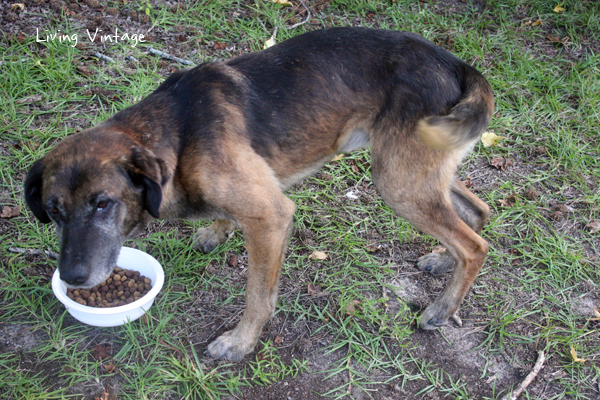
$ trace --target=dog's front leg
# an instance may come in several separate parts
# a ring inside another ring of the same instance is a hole
[[[249,267],[246,294],[246,308],[238,325],[231,331],[226,332],[209,345],[207,351],[214,358],[218,359],[225,358],[232,361],[238,361],[253,350],[265,325],[273,315],[277,301],[279,274],[285,251],[286,244],[292,224],[295,207],[294,203],[282,194],[279,193],[259,208],[260,215],[244,216],[236,219],[242,228],[245,237],[249,260]]]

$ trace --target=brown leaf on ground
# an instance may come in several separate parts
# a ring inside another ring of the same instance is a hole
[[[356,306],[362,303],[358,300],[353,300],[347,305],[345,310],[347,315],[354,315],[356,312]]]
[[[20,215],[20,206],[11,207],[7,206],[3,206],[2,209],[0,213],[0,218],[8,219],[11,218],[16,217]]]
[[[369,252],[374,252],[378,251],[382,246],[378,243],[374,242],[365,246],[365,249]]]
[[[600,231],[600,221],[592,221],[585,226],[588,230],[589,228],[590,233],[596,233]]]
[[[103,369],[108,373],[112,373],[116,371],[116,365],[111,362],[107,364],[102,364]]]
[[[88,76],[92,75],[92,73],[87,67],[83,66],[79,66],[77,67],[76,68],[77,72],[83,75]]]
[[[570,37],[566,36],[562,38],[560,36],[556,35],[547,35],[546,38],[549,41],[553,43],[559,43],[563,45],[569,44],[570,42]]]
[[[112,394],[106,390],[104,390],[102,394],[94,397],[94,400],[117,400],[117,398],[116,394]]]
[[[309,283],[307,289],[308,294],[312,296],[313,296],[321,292],[321,285],[314,285],[313,283]]]
[[[222,50],[226,49],[227,45],[226,43],[222,43],[217,41],[215,41],[215,44],[213,46],[213,50]]]
[[[503,158],[505,157],[494,157],[489,164],[500,170],[505,171],[506,169],[506,160]]]
[[[530,200],[534,200],[538,198],[539,196],[539,194],[535,191],[532,189],[527,189],[524,195],[526,199]]]
[[[558,210],[551,212],[550,217],[553,220],[558,222],[563,220],[564,218],[564,213]]]
[[[512,194],[504,199],[500,199],[499,202],[499,204],[503,207],[510,207],[514,206],[516,202],[517,196],[516,194]]]
[[[97,344],[91,352],[91,356],[96,360],[100,360],[104,359],[111,358],[110,353],[109,355],[110,350],[110,346],[105,345],[101,344]]]
[[[472,188],[473,186],[473,181],[470,176],[466,176],[468,177],[463,181],[461,182],[468,188]]]
[[[228,265],[229,265],[233,268],[237,267],[238,265],[238,256],[233,254],[229,256],[227,261]]]
[[[278,335],[274,340],[274,343],[279,345],[283,343],[283,339]]]

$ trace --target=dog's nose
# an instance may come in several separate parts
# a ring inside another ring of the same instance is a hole
[[[67,270],[60,270],[60,279],[70,285],[83,285],[87,280],[89,276],[89,270],[81,265],[76,265],[76,266]]]

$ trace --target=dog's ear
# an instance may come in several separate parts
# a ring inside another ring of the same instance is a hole
[[[43,223],[50,223],[51,220],[44,209],[42,202],[42,194],[43,180],[42,176],[43,170],[43,166],[42,159],[38,159],[30,168],[24,184],[24,194],[26,203],[36,217]]]
[[[155,218],[159,218],[159,210],[162,199],[162,184],[165,179],[165,170],[164,163],[145,148],[141,147],[133,147],[131,155],[131,163],[128,169],[129,175],[134,185],[143,189],[143,194],[144,208]]]

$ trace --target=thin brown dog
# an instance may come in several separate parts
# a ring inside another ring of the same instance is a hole
[[[489,215],[489,208],[455,178],[455,169],[488,124],[494,107],[492,89],[480,73],[448,52],[412,33],[356,28],[334,28],[300,35],[263,51],[243,55],[224,62],[205,63],[189,70],[176,72],[146,98],[95,127],[66,138],[31,167],[25,183],[25,198],[38,220],[55,223],[60,241],[59,271],[62,279],[71,286],[91,287],[106,279],[124,242],[153,218],[216,218],[211,226],[198,230],[194,245],[206,253],[225,241],[237,224],[244,234],[249,257],[246,308],[238,325],[207,346],[211,357],[237,361],[253,350],[263,327],[273,314],[277,300],[279,273],[296,206],[284,193],[285,189],[316,171],[336,154],[371,145],[373,181],[388,205],[420,230],[437,238],[448,251],[421,257],[417,267],[437,275],[454,269],[445,291],[424,311],[419,324],[425,330],[443,325],[456,312],[481,267],[489,247],[479,234]]]

